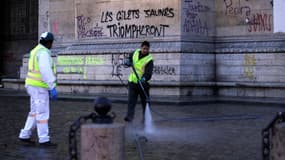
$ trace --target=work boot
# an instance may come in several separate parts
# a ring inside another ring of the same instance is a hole
[[[57,147],[57,144],[53,143],[49,141],[48,142],[40,143],[39,144],[40,147]]]
[[[23,145],[28,146],[32,146],[36,144],[35,141],[32,141],[31,138],[23,139],[25,138],[19,138],[20,142],[21,141]]]

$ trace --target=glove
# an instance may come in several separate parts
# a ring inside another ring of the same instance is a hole
[[[144,77],[142,77],[139,81],[144,89],[147,90],[149,89],[149,85]]]
[[[146,81],[144,77],[143,77],[139,80],[143,87],[146,88],[147,86],[147,85]]]
[[[58,95],[57,96],[57,91],[55,87],[51,90],[49,90],[49,95],[51,100],[56,100]]]
[[[124,65],[128,67],[132,66],[132,64],[129,59],[125,59],[124,64]]]
[[[140,80],[141,83],[145,83],[146,81],[144,77],[143,76]]]

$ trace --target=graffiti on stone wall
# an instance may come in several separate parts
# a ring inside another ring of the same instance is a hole
[[[125,38],[138,38],[142,36],[149,37],[149,36],[160,37],[164,37],[165,35],[165,30],[170,26],[168,25],[160,24],[159,26],[153,25],[139,25],[133,24],[127,25],[129,24],[122,25],[119,23],[115,24],[109,25],[106,27],[109,29],[110,37]]]
[[[184,14],[185,18],[183,22],[183,31],[187,33],[194,33],[202,35],[208,35],[209,30],[208,28],[208,24],[206,20],[201,18],[202,14],[210,11],[210,7],[206,5],[201,4],[198,0],[198,2],[195,2],[191,0],[185,0],[185,6],[183,9]]]
[[[54,21],[52,24],[52,30],[54,34],[58,34],[59,33],[58,28],[58,22]]]
[[[136,10],[129,9],[131,10],[121,10],[116,12],[110,11],[103,11],[101,14],[101,23],[105,23],[112,22],[115,20],[119,21],[117,22],[124,21],[138,19],[140,18],[140,10],[138,9],[134,9]]]
[[[57,64],[60,65],[84,65],[85,58],[83,57],[85,56],[58,56],[57,59]]]
[[[244,75],[245,77],[251,79],[249,80],[254,80],[255,78],[255,74],[254,72],[256,64],[256,59],[255,55],[245,54],[244,59]]]
[[[122,72],[124,61],[127,57],[128,59],[129,54],[125,53],[121,54],[112,54],[112,61],[111,59],[112,67],[112,74],[111,72],[112,77],[115,76],[123,76]]]
[[[164,18],[171,18],[175,17],[174,8],[166,7],[165,8],[151,9],[134,9],[114,11],[102,11],[99,19],[89,16],[81,15],[76,17],[77,23],[77,28],[78,38],[98,38],[102,37],[125,38],[129,38],[152,37],[164,37],[168,28],[171,25],[162,23],[160,24],[152,23],[152,21],[149,21],[145,24],[138,23],[145,20],[159,17]]]
[[[175,16],[174,9],[175,8],[171,8],[167,7],[166,8],[156,9],[146,9],[144,10],[145,16],[146,18],[157,17],[164,17],[173,18]]]
[[[234,4],[233,2],[233,0],[224,0],[225,8],[226,6],[225,15],[230,16],[238,16],[249,17],[251,13],[251,8],[248,6],[241,3],[249,1],[250,0],[242,0],[234,1],[234,2],[238,2]]]
[[[166,65],[155,65],[153,71],[154,74],[161,75],[176,75],[176,71],[174,67]]]
[[[232,17],[230,18],[236,17],[240,24],[242,24],[246,23],[246,25],[248,28],[248,32],[271,32],[272,30],[273,18],[272,14],[263,13],[261,12],[253,13],[251,8],[248,3],[250,1],[248,0],[236,0],[238,1],[230,0],[224,0],[225,11],[225,15],[228,16]]]
[[[84,67],[80,67],[68,66],[69,67],[64,67],[62,71],[64,74],[84,74]]]
[[[272,14],[260,13],[256,13],[251,15],[250,22],[252,22],[253,23],[249,23],[248,30],[248,32],[268,32],[272,31],[272,26],[273,18]]]
[[[164,37],[165,35],[166,29],[170,26],[166,24],[140,24],[140,25],[133,23],[128,23],[128,21],[133,20],[139,20],[144,18],[161,17],[173,18],[175,14],[174,13],[174,8],[170,8],[166,7],[168,8],[156,9],[146,9],[142,11],[140,9],[130,10],[123,10],[115,12],[110,11],[104,12],[102,12],[101,17],[101,23],[108,23],[107,28],[109,31],[109,35],[110,37],[121,38],[131,38],[148,37],[152,36],[153,37]]]
[[[92,26],[91,17],[86,17],[83,15],[81,15],[76,17],[77,21],[77,30],[78,38],[88,38],[92,37],[95,38],[102,37],[104,36],[103,27],[98,26],[98,23],[96,23],[96,25],[94,27]]]
[[[125,60],[130,57],[128,53],[124,53],[122,54],[112,54],[112,74],[111,72],[112,77],[115,76],[119,76],[119,77],[123,76],[122,70],[124,69],[124,60]],[[160,75],[176,75],[176,71],[175,67],[166,65],[155,65],[153,69],[153,74]]]
[[[61,55],[57,57],[58,72],[56,73],[63,75],[80,75],[83,79],[87,79],[88,74],[91,74],[87,72],[87,68],[92,66],[101,65],[105,64],[105,63],[104,59],[100,56],[96,55]],[[124,65],[124,61],[129,57],[129,53],[116,53],[112,54],[111,55],[111,61],[112,71],[110,67],[112,77],[122,77],[123,75]],[[173,76],[177,75],[177,71],[176,68],[170,65],[155,65],[153,69],[153,74],[157,75],[172,76]]]
[[[58,73],[63,74],[78,74],[83,76],[83,79],[87,79],[87,68],[88,66],[97,65],[101,65],[105,63],[104,61],[105,60],[100,57],[93,55],[87,55],[85,56],[82,55],[78,56],[58,56],[57,59],[57,66],[58,64],[61,68],[62,66],[62,71]]]

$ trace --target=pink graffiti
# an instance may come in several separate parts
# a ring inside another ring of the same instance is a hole
[[[272,31],[272,21],[273,17],[272,14],[260,13],[256,13],[251,16],[250,22],[251,22],[248,28],[248,32],[268,32]]]
[[[58,34],[58,23],[57,22],[53,22],[53,32],[54,34]]]

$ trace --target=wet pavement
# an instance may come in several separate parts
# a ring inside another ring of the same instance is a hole
[[[126,112],[127,105],[123,103],[114,103],[112,109],[117,115],[115,122],[126,124],[126,141],[125,146],[126,156],[126,160],[138,160],[139,156],[136,143],[135,144],[136,135],[147,137],[147,142],[141,141],[141,147],[145,160],[261,160],[261,131],[276,114],[276,112],[285,110],[281,105],[228,103],[211,103],[179,105],[161,104],[154,104],[150,106],[165,117],[161,117],[153,112],[152,114],[155,129],[153,134],[145,133],[143,129],[144,127],[141,123],[141,107],[137,104],[136,114],[136,118],[133,123],[129,124],[124,123],[123,118]],[[25,96],[0,96],[0,124],[1,128],[0,133],[0,160],[34,160],[38,159],[45,160],[62,160],[69,159],[68,150],[68,134],[70,125],[80,116],[87,115],[93,111],[93,101],[88,101],[60,100],[51,103],[51,115],[49,123],[51,140],[59,145],[57,148],[41,148],[37,146],[29,147],[21,145],[17,138],[20,130],[23,126],[29,109],[29,99]],[[36,141],[36,132],[33,137]],[[168,117],[168,119],[163,118]]]

